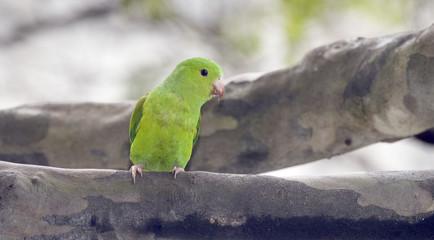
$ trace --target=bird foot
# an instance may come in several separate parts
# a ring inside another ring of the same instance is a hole
[[[174,179],[176,179],[177,174],[181,172],[185,172],[186,171],[182,168],[175,166],[174,165],[172,172],[173,175],[174,173]]]
[[[133,173],[132,174],[133,182],[134,185],[135,183],[136,174],[137,172],[141,175],[139,176],[142,177],[142,173],[144,172],[142,165],[143,164],[135,164],[137,165],[133,165],[129,170],[129,172]]]

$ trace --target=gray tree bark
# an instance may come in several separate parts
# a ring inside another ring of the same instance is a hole
[[[380,141],[393,141],[414,135],[434,126],[434,25],[422,31],[369,39],[361,38],[349,41],[341,41],[315,49],[294,67],[268,73],[252,81],[238,81],[227,85],[227,93],[221,102],[211,101],[203,107],[201,134],[188,169],[233,173],[255,173],[277,169],[337,155]],[[0,111],[0,159],[18,163],[30,163],[71,168],[104,168],[127,169],[129,165],[128,125],[134,102],[109,104],[84,103],[78,104],[36,104]]]
[[[129,146],[128,133],[129,117],[134,107],[133,102],[129,103],[101,104],[94,103],[60,104],[47,103],[28,105],[6,110],[0,111],[0,159],[17,163],[27,163],[50,166],[72,168],[102,168],[127,169],[129,162]]]
[[[170,173],[147,173],[133,186],[130,173],[122,170],[76,170],[0,162],[0,239],[46,239],[317,239],[431,239],[434,234],[434,171],[385,172],[367,173],[339,176],[286,179],[266,176],[222,174],[205,172],[192,172],[180,173],[175,181]]]
[[[414,135],[434,126],[434,24],[427,29],[414,33],[406,33],[371,39],[360,38],[349,41],[341,41],[315,49],[305,56],[301,62],[293,67],[269,73],[251,82],[234,83],[230,85],[222,103],[210,104],[201,119],[212,124],[204,125],[205,132],[201,137],[191,165],[192,170],[206,169],[212,171],[243,173],[255,173],[289,166],[329,157],[356,149],[379,141],[393,141]]]

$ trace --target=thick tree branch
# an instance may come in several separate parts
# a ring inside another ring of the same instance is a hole
[[[369,39],[360,38],[352,41],[341,41],[313,50],[298,64],[291,68],[268,73],[251,82],[235,82],[227,86],[227,93],[221,102],[211,102],[203,108],[201,136],[190,164],[191,170],[239,173],[256,173],[294,165],[341,154],[375,142],[396,140],[414,135],[434,126],[434,25],[423,31]],[[24,106],[0,112],[0,159],[13,162],[77,168],[84,167],[128,169],[128,122],[134,103],[130,103],[108,104],[85,103],[81,104],[41,104]]]
[[[289,166],[329,157],[350,151],[375,142],[397,140],[414,135],[434,126],[434,24],[429,29],[414,33],[407,33],[371,39],[360,38],[352,41],[341,41],[313,50],[298,64],[293,67],[269,73],[251,82],[242,82],[229,85],[222,103],[209,105],[202,118],[203,125],[201,138],[191,164],[191,170],[205,169],[213,171],[244,173],[260,172]]]
[[[310,239],[319,237],[323,239],[376,238],[398,237],[403,239],[432,237],[434,233],[434,206],[432,197],[434,193],[434,171],[365,173],[351,175],[296,179],[283,179],[265,176],[222,174],[203,172],[182,172],[175,181],[169,173],[146,173],[134,186],[131,182],[131,174],[126,171],[104,170],[74,170],[0,162],[0,239],[195,239]]]
[[[127,169],[129,162],[129,150],[128,129],[129,119],[135,104],[131,103],[102,104],[92,103],[70,104],[41,104],[29,105],[7,110],[0,111],[0,160],[21,163],[26,163],[72,168],[104,168]]]

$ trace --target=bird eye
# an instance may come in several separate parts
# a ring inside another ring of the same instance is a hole
[[[200,70],[201,75],[205,77],[208,75],[208,71],[205,69],[201,69],[203,70]]]

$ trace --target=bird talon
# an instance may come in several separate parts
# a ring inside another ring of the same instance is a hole
[[[182,168],[175,166],[174,165],[172,172],[173,175],[174,173],[174,179],[176,179],[177,174],[181,172],[185,172],[186,171]]]
[[[142,176],[144,170],[143,169],[142,164],[135,164],[137,165],[133,165],[129,170],[129,172],[133,173],[132,174],[133,182],[133,184],[135,184],[135,180],[137,173],[138,172],[142,178],[143,174]]]

